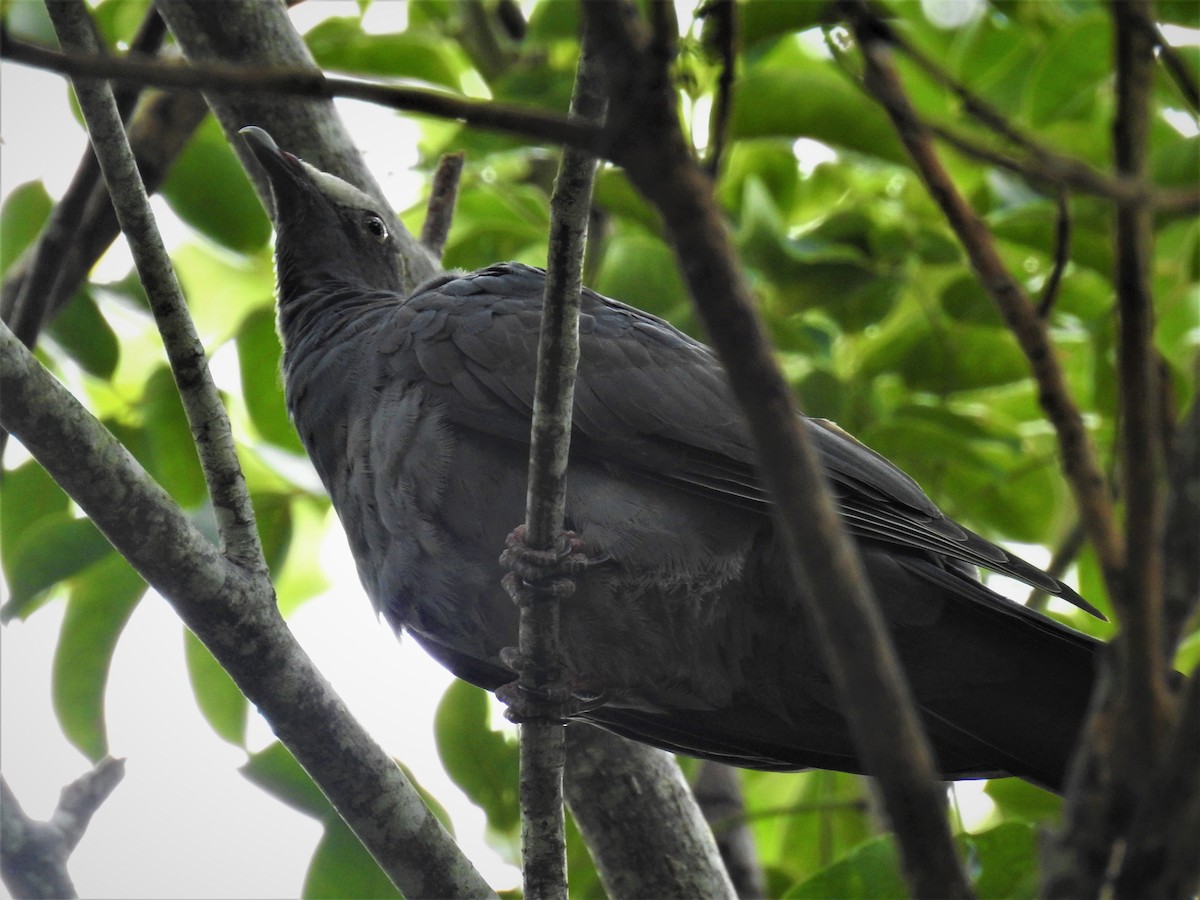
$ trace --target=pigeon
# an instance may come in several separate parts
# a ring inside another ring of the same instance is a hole
[[[563,663],[576,717],[651,746],[742,767],[779,772],[812,768],[864,772],[826,664],[801,611],[748,429],[716,354],[658,317],[584,288],[579,328],[581,351],[574,402],[565,523],[585,559],[560,613]],[[513,683],[518,610],[503,587],[499,554],[524,516],[531,412],[545,272],[513,262],[438,276],[405,293],[387,226],[375,198],[281,150],[264,130],[247,126],[241,134],[271,183],[284,385],[290,416],[346,532],[361,582],[379,614],[461,678],[492,692]],[[907,474],[829,421],[805,419],[843,522],[858,548],[944,779],[1016,776],[1059,792],[1086,713],[1103,644],[989,589],[978,580],[979,567],[1009,576],[1096,614],[1070,587],[946,517]]]

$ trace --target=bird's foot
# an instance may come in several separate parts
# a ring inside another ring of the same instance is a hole
[[[500,650],[501,662],[519,674],[519,678],[498,688],[494,693],[506,707],[505,716],[515,724],[531,721],[551,721],[564,723],[570,718],[599,707],[607,701],[603,694],[582,690],[560,677],[549,681],[540,681],[536,688],[522,683],[526,676],[545,673],[531,673],[531,661],[515,648],[510,647]]]
[[[565,531],[560,534],[557,546],[545,551],[530,548],[526,542],[526,526],[522,523],[506,537],[506,548],[500,556],[500,563],[511,572],[503,580],[505,589],[517,604],[527,601],[520,590],[524,586],[535,586],[561,599],[569,596],[575,591],[574,579],[596,561],[586,555],[582,539],[572,531]]]

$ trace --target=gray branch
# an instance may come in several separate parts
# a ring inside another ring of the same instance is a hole
[[[78,896],[67,871],[67,861],[84,834],[93,816],[124,776],[124,761],[107,756],[92,769],[63,789],[58,806],[48,822],[37,822],[27,816],[6,781],[0,778],[0,874],[15,898],[60,898]]]

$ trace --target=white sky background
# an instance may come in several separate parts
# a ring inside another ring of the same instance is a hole
[[[97,814],[70,862],[71,877],[83,897],[298,897],[310,857],[321,835],[321,826],[250,784],[237,770],[246,754],[219,739],[197,711],[183,658],[183,625],[160,597],[150,593],[139,605],[118,644],[106,694],[111,754],[126,757],[127,776]],[[360,585],[339,527],[330,527],[322,562],[334,586],[327,594],[305,603],[289,622],[298,639],[360,720],[451,811],[462,848],[496,889],[519,885],[519,872],[502,861],[483,841],[484,816],[451,783],[441,767],[432,738],[432,715],[451,677],[411,642],[401,642],[376,618]],[[37,820],[50,817],[62,787],[90,768],[87,760],[66,741],[53,714],[50,697],[52,659],[64,608],[60,600],[36,612],[28,622],[15,621],[0,629],[0,768],[26,812]],[[66,88],[62,78],[5,63],[0,68],[0,198],[24,182],[41,178],[53,198],[63,194],[87,140],[65,104]],[[395,208],[408,206],[419,183],[407,169],[415,159],[415,135],[396,113],[352,101],[338,101],[343,115]],[[354,2],[309,1],[293,12],[302,31],[326,15],[357,15]],[[157,197],[153,202],[168,244],[192,237]],[[121,277],[131,266],[127,250],[121,242],[102,264],[101,279]],[[259,750],[273,739],[264,721],[252,715],[251,747]],[[5,462],[12,467],[26,454],[11,441]],[[376,4],[376,16],[399,4]]]

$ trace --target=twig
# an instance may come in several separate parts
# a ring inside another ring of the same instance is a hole
[[[1055,244],[1053,264],[1050,275],[1045,283],[1037,308],[1038,315],[1043,319],[1047,318],[1055,303],[1062,277],[1070,257],[1071,218],[1068,193],[1064,190],[1059,190],[1056,200],[1056,213]]]
[[[579,320],[582,265],[596,160],[592,155],[570,147],[564,149],[552,198],[547,273],[539,339],[526,503],[526,540],[531,550],[548,551],[563,542],[567,471],[576,370],[579,358]],[[565,749],[562,716],[529,719],[521,724],[520,773],[524,891],[528,898],[566,898],[565,827],[562,788]],[[562,679],[559,633],[559,597],[551,585],[527,584],[531,601],[520,605],[520,686],[532,692],[542,691]],[[571,105],[571,118],[594,124],[602,121],[606,104],[603,72],[593,55],[585,28]]]
[[[1017,281],[1006,269],[984,224],[952,183],[933,146],[930,132],[914,111],[891,60],[888,45],[874,39],[873,16],[864,4],[848,1],[841,6],[850,19],[866,62],[866,89],[885,108],[933,199],[937,202],[965,249],[982,286],[991,296],[1026,355],[1039,388],[1039,401],[1056,430],[1066,473],[1112,594],[1119,592],[1124,550],[1100,466],[1077,406],[1071,398],[1046,325]]]
[[[430,196],[419,240],[435,258],[441,259],[452,223],[464,160],[463,152],[443,154],[433,177]]]
[[[233,560],[265,575],[266,567],[250,501],[236,455],[229,421],[209,372],[205,354],[157,227],[109,83],[79,78],[73,83],[97,158],[109,188],[116,214],[127,240],[161,334],[196,445],[216,515],[224,552]],[[96,45],[95,29],[83,0],[61,0],[46,7],[62,45],[95,53]]]
[[[678,122],[669,79],[627,4],[593,0],[584,5],[589,26],[594,28],[613,83],[610,89],[625,101],[609,115],[616,132],[614,150],[636,187],[662,214],[689,290],[722,359],[759,451],[764,478],[773,497],[790,568],[799,581],[794,610],[813,628],[815,644],[824,648],[839,706],[848,719],[860,758],[877,780],[893,822],[905,824],[896,831],[906,872],[916,894],[960,898],[972,894],[956,855],[945,813],[945,796],[935,779],[932,755],[913,707],[911,696],[854,549],[841,527],[818,463],[771,350],[747,286],[736,266],[731,240],[713,198],[711,181],[692,157]]]
[[[716,94],[710,119],[709,136],[705,169],[712,178],[717,177],[728,137],[732,111],[733,86],[735,81],[738,38],[738,14],[736,4],[731,0],[713,0],[703,6],[699,14],[714,24],[714,38],[721,60],[721,70],[717,85]]]
[[[7,782],[0,777],[0,874],[14,897],[33,898],[78,897],[67,870],[67,861],[85,832],[93,816],[124,776],[124,760],[105,757],[92,769],[63,789],[58,806],[48,822],[36,822],[25,814]]]
[[[216,64],[202,65],[181,65],[103,57],[92,54],[60,53],[17,40],[0,27],[0,58],[68,75],[98,78],[195,91],[276,93],[317,98],[342,97],[370,102],[389,108],[461,121],[475,127],[570,145],[597,153],[604,151],[602,129],[522,107],[466,99],[442,92],[379,84],[329,76],[317,71],[298,68],[265,69],[254,67]]]

